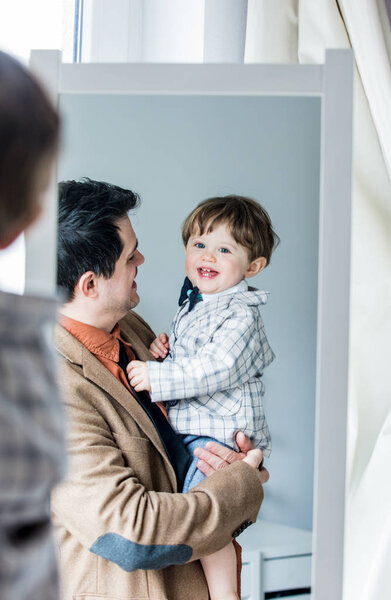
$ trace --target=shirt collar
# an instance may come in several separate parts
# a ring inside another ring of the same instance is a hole
[[[104,357],[118,363],[119,358],[119,350],[120,328],[118,322],[111,332],[104,331],[94,326],[83,323],[59,313],[59,323],[91,352],[95,355]]]
[[[222,291],[212,294],[202,294],[202,299],[207,302],[212,300],[220,296],[237,293],[240,292],[244,292],[248,291],[248,286],[246,281],[242,279],[239,283],[232,287]]]

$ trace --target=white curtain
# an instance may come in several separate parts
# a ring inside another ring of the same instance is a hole
[[[246,48],[246,60],[250,62],[281,62],[322,63],[325,48],[353,47],[357,66],[355,82],[352,273],[351,357],[348,441],[348,455],[344,600],[384,600],[391,597],[391,483],[390,470],[391,448],[391,379],[390,374],[391,341],[391,118],[390,26],[384,3],[367,0],[287,0],[281,3],[270,0],[249,0]]]
[[[247,0],[181,0],[115,0],[115,7],[112,0],[84,0],[82,62],[175,62],[179,63],[198,62],[243,62],[246,32]]]

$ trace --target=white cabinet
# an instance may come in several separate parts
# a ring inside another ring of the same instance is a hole
[[[277,592],[285,592],[292,591],[293,595],[288,595],[289,600],[310,600],[311,574],[312,532],[272,522],[259,520],[256,524],[252,525],[238,538],[243,550],[242,591],[242,600],[264,600],[266,593],[268,598],[279,597]],[[297,590],[296,595],[293,590]]]

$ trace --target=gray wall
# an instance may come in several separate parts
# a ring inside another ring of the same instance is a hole
[[[269,267],[251,283],[270,292],[270,301],[263,311],[266,330],[277,359],[265,372],[266,393],[264,402],[273,440],[273,453],[267,464],[272,477],[265,488],[266,497],[261,512],[263,518],[310,529],[312,525],[313,448],[314,432],[319,178],[320,130],[320,100],[315,98],[124,96],[65,96],[61,97],[61,109],[65,119],[63,155],[60,162],[59,179],[73,179],[85,176],[118,184],[140,192],[143,204],[132,220],[146,260],[138,275],[138,286],[142,299],[138,310],[157,332],[168,329],[177,305],[177,298],[184,275],[184,255],[180,235],[180,225],[188,213],[198,202],[207,197],[235,193],[251,196],[261,202],[269,212],[281,241]]]

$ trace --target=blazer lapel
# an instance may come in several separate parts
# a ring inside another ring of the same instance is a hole
[[[166,454],[158,433],[153,424],[150,418],[131,393],[113,374],[100,363],[98,359],[94,356],[83,346],[82,361],[83,373],[85,377],[97,385],[122,405],[125,410],[131,415],[162,456],[168,467],[170,479],[175,491],[177,487],[175,472]]]

